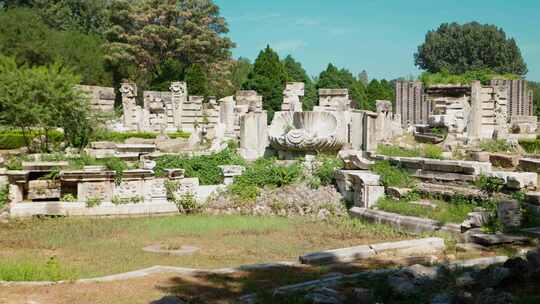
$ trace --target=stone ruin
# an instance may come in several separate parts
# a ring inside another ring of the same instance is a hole
[[[354,109],[350,106],[354,102],[349,98],[348,89],[319,89],[319,105],[315,107],[313,111],[303,112],[301,105],[301,99],[304,95],[304,83],[288,83],[284,91],[284,99],[281,111],[274,114],[274,119],[269,127],[265,126],[262,115],[256,123],[254,118],[248,123],[247,116],[243,119],[241,129],[247,131],[240,134],[242,155],[250,159],[263,155],[267,145],[275,149],[281,158],[290,159],[298,156],[313,155],[322,152],[331,152],[335,153],[345,147],[351,147],[356,150],[369,151],[376,149],[377,142],[386,140],[403,133],[399,116],[392,113],[392,107],[390,101],[377,101],[377,112],[363,111]],[[245,145],[250,143],[252,145],[249,149],[258,153],[245,153]],[[251,116],[256,117],[256,111]]]
[[[86,85],[79,85],[75,87],[85,94],[89,98],[91,109],[106,112],[114,112],[114,107],[116,95],[114,89],[110,87],[90,86]]]
[[[400,114],[402,118],[401,122],[404,127],[414,127],[418,139],[437,143],[445,139],[429,131],[434,128],[445,129],[448,134],[448,144],[459,142],[466,144],[486,139],[505,139],[509,137],[524,138],[535,136],[537,125],[537,117],[532,115],[532,99],[524,80],[493,80],[490,85],[484,86],[477,81],[467,85],[461,84],[432,85],[425,88],[420,81],[396,81],[396,113]],[[514,134],[509,136],[509,132]]]

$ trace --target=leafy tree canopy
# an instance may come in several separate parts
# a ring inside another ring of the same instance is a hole
[[[155,0],[142,0],[138,1],[116,0],[111,5],[111,11],[115,12],[111,17],[111,28],[106,33],[106,59],[110,67],[116,74],[115,79],[122,77],[138,80],[144,84],[150,83],[152,79],[163,77],[163,68],[159,65],[169,59],[180,62],[179,68],[187,68],[193,64],[204,65],[204,69],[208,69],[211,63],[230,59],[230,48],[234,46],[231,40],[221,35],[228,32],[228,28],[224,18],[219,16],[219,7],[209,0],[169,0],[165,1]],[[135,75],[131,74],[129,70],[120,70],[130,65],[134,66]],[[178,71],[179,75],[186,71]]]
[[[81,80],[86,84],[111,85],[110,74],[105,71],[103,59],[102,39],[95,35],[91,35],[72,30],[62,31],[52,29],[40,19],[35,10],[24,8],[16,8],[0,13],[0,54],[15,57],[18,65],[27,65],[31,66],[48,65],[58,62],[69,67],[76,73],[81,75]]]
[[[415,55],[415,64],[422,69],[434,73],[446,70],[452,74],[462,74],[468,71],[475,70],[489,69],[500,74],[510,73],[520,75],[527,75],[527,67],[514,38],[508,38],[503,30],[493,25],[484,25],[474,22],[461,25],[457,23],[442,23],[437,30],[428,32],[424,43],[418,47],[418,51]]]
[[[268,46],[260,52],[254,64],[253,69],[249,74],[246,83],[243,84],[244,89],[255,90],[263,96],[263,108],[268,111],[269,120],[272,119],[275,111],[280,111],[283,98],[283,92],[285,84],[287,80],[287,73],[285,67],[281,62],[279,56],[274,50]]]
[[[70,71],[65,69],[59,64],[35,67],[19,66],[13,58],[0,56],[0,91],[4,93],[0,95],[0,124],[20,129],[25,134],[29,134],[31,130],[43,130],[45,138],[41,140],[41,150],[49,151],[48,133],[55,128],[63,128],[67,142],[73,146],[81,147],[87,144],[90,132],[95,124],[90,117],[89,102],[74,86],[79,83],[79,78]],[[32,148],[27,138],[26,138],[27,147]]]

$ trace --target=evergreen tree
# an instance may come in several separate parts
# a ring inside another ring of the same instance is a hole
[[[317,89],[328,88],[332,89],[347,88],[351,97],[357,104],[360,109],[367,109],[372,110],[375,108],[368,104],[368,101],[365,88],[363,84],[353,76],[351,72],[345,69],[339,69],[330,63],[326,70],[320,74],[316,85]]]
[[[264,50],[260,52],[254,64],[253,69],[250,73],[246,82],[243,87],[249,90],[255,90],[263,96],[263,107],[268,113],[269,122],[273,118],[274,112],[280,110],[283,99],[283,92],[285,84],[287,80],[287,74],[284,67],[279,58],[278,54],[268,46]]]
[[[283,64],[287,73],[287,82],[303,82],[305,85],[305,95],[303,99],[303,109],[307,111],[311,111],[316,103],[317,99],[317,90],[311,78],[307,74],[300,62],[295,61],[291,55],[289,55],[283,60]]]
[[[515,40],[507,38],[503,30],[493,25],[483,25],[476,22],[472,22],[461,25],[457,23],[442,23],[437,30],[428,32],[424,43],[418,47],[418,51],[415,55],[415,64],[422,69],[432,73],[436,73],[445,70],[452,74],[462,74],[468,71],[488,69],[500,74],[510,73],[524,76],[527,72],[527,68]]]
[[[185,79],[187,83],[190,95],[204,96],[208,96],[208,80],[205,72],[199,64],[194,64],[187,69]]]

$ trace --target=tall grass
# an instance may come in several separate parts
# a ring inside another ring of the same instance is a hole
[[[50,257],[47,262],[23,261],[15,261],[5,258],[0,261],[0,280],[5,281],[51,281],[70,280],[76,278],[76,274],[64,268],[55,257]]]
[[[469,204],[454,204],[441,201],[434,201],[437,207],[435,208],[428,206],[424,206],[416,204],[413,204],[407,201],[398,201],[387,198],[383,198],[378,202],[377,207],[384,211],[396,213],[403,215],[427,218],[443,223],[460,223],[464,221],[469,213],[473,211],[475,205]]]

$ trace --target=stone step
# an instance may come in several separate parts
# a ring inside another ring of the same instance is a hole
[[[518,236],[506,234],[486,234],[480,233],[478,234],[474,234],[470,236],[471,241],[478,244],[485,246],[491,246],[505,244],[527,244],[530,240],[529,238],[522,236]]]

